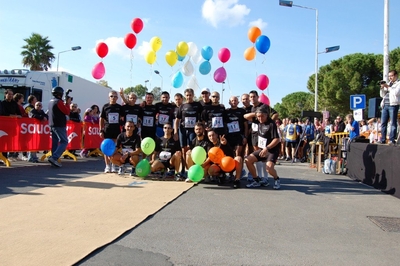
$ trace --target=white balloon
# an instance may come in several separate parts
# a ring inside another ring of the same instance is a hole
[[[187,61],[182,68],[182,73],[187,76],[191,76],[194,72],[194,68],[190,60],[187,60]]]
[[[201,55],[201,53],[198,49],[197,51],[192,57],[192,59],[195,64],[199,64],[203,59]]]
[[[187,84],[187,88],[191,88],[195,91],[196,91],[200,89],[199,86],[197,79],[194,75],[190,78],[190,79]]]
[[[188,51],[187,55],[190,56],[191,56],[195,55],[198,51],[198,49],[195,43],[191,42],[189,42],[187,43],[189,48]]]

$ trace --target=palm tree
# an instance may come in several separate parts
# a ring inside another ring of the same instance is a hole
[[[43,70],[47,71],[51,67],[51,63],[55,60],[55,56],[51,51],[53,48],[49,43],[48,37],[43,37],[37,33],[33,33],[29,38],[23,40],[27,43],[21,48],[26,49],[21,52],[21,54],[23,57],[22,62],[24,67],[30,67],[30,70],[43,71]]]

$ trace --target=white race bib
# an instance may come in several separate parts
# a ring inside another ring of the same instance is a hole
[[[109,124],[118,124],[119,122],[119,114],[117,113],[108,113],[108,120]]]
[[[240,132],[239,122],[238,121],[234,121],[232,122],[227,124],[228,128],[228,132],[231,133]]]
[[[212,118],[212,122],[211,124],[212,128],[223,128],[223,118],[221,117],[214,117]]]
[[[128,121],[132,121],[136,126],[137,122],[137,115],[129,114],[127,115],[126,116],[126,120]]]
[[[143,116],[143,126],[150,127],[152,127],[154,124],[154,117],[148,116]]]
[[[161,160],[165,160],[163,161],[168,160],[171,158],[171,152],[163,151],[161,153],[160,151],[159,158]]]
[[[266,148],[267,143],[267,139],[259,136],[258,139],[258,144],[257,146],[263,149]]]
[[[164,114],[159,114],[158,118],[159,124],[164,124],[169,121],[169,116]]]
[[[258,124],[254,123],[252,123],[252,130],[253,132],[257,132],[258,130]]]
[[[185,117],[185,121],[184,122],[185,128],[194,128],[196,121],[196,117]]]

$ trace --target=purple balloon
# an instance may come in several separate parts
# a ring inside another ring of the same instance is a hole
[[[216,69],[214,73],[214,79],[217,83],[221,83],[224,82],[227,76],[227,75],[226,71],[224,67],[219,67],[221,68]]]

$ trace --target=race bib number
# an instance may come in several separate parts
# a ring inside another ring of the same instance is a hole
[[[164,114],[159,114],[158,120],[159,122],[159,124],[164,124],[169,121],[169,116]]]
[[[185,128],[194,128],[196,121],[196,117],[185,117],[185,121],[184,122]]]
[[[239,132],[240,130],[239,123],[238,121],[234,121],[232,122],[227,124],[228,128],[228,132],[231,133]]]
[[[126,120],[128,121],[132,121],[136,126],[137,122],[137,115],[129,114],[126,116]]]
[[[119,122],[119,114],[117,113],[108,113],[108,120],[109,124],[118,124]]]
[[[222,128],[223,126],[223,118],[221,117],[213,117],[212,120],[212,128]]]
[[[152,127],[154,124],[154,117],[146,116],[144,116],[143,119],[143,126],[150,127]]]
[[[253,132],[257,132],[258,130],[258,124],[254,123],[252,123],[252,130]]]
[[[259,136],[258,139],[258,144],[257,146],[263,149],[266,147],[267,143],[267,139],[265,138],[263,138]]]
[[[161,153],[160,151],[159,158],[161,160],[165,160],[163,161],[168,160],[171,158],[171,152],[162,151]]]

